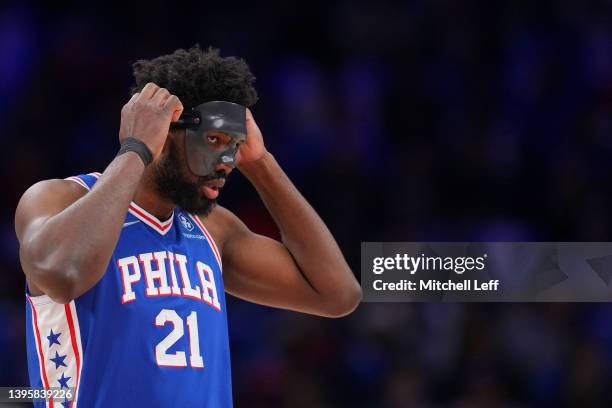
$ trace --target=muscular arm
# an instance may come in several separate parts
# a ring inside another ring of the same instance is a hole
[[[126,212],[144,169],[143,163],[135,153],[129,152],[114,159],[89,193],[83,195],[84,189],[73,182],[62,180],[48,180],[35,184],[23,195],[18,206],[15,219],[16,232],[20,245],[20,256],[23,269],[31,285],[45,293],[58,302],[67,303],[95,285],[102,277],[118,239]]]
[[[58,302],[67,303],[95,285],[103,275],[117,242],[128,207],[144,172],[144,163],[135,152],[127,152],[113,160],[96,183],[92,191],[84,195],[82,191],[76,191],[74,183],[61,180],[50,180],[38,183],[25,192],[18,205],[15,218],[16,235],[20,243],[20,257],[23,269],[32,288],[40,290]],[[171,120],[177,120],[183,108],[178,98],[150,82],[123,107],[121,117],[120,140],[130,137],[136,138],[147,145],[154,158],[159,156],[167,136]]]
[[[253,302],[329,317],[343,316],[355,309],[361,298],[361,290],[334,239],[324,223],[287,177],[271,154],[267,153],[259,160],[242,166],[241,170],[255,187],[281,232],[282,243],[253,233],[229,211],[218,207],[213,214],[217,221],[213,227],[218,230],[217,235],[224,236],[223,248],[224,282],[229,293]]]

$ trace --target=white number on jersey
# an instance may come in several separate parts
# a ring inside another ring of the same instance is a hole
[[[162,327],[168,322],[172,323],[173,327],[172,331],[155,347],[155,352],[156,360],[159,366],[174,367],[187,367],[186,355],[184,351],[178,351],[173,354],[168,354],[167,350],[175,344],[184,334],[184,326],[183,319],[177,314],[175,310],[166,309],[162,309],[156,317],[155,324],[158,327]],[[196,368],[204,368],[203,358],[200,354],[199,337],[197,319],[197,313],[193,310],[187,318],[187,324],[189,337],[190,357],[190,366]]]

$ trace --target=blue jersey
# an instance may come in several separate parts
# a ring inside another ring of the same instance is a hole
[[[103,278],[92,288],[66,305],[56,303],[47,296],[26,296],[28,366],[31,385],[35,387],[75,388],[76,398],[72,401],[39,403],[34,406],[67,407],[232,407],[230,362],[225,299],[220,256],[212,237],[197,217],[176,208],[169,220],[161,221],[132,202],[126,216],[118,242]],[[93,173],[69,178],[88,190],[92,188],[100,174]]]

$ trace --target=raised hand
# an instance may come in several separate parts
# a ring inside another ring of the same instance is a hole
[[[238,166],[246,164],[257,160],[263,157],[267,151],[264,144],[262,134],[256,123],[250,110],[247,107],[246,114],[246,124],[247,134],[245,142],[241,144],[236,155],[236,162]]]
[[[183,106],[178,97],[171,94],[166,88],[161,88],[153,83],[147,83],[140,93],[135,93],[122,109],[121,114],[121,122],[119,136],[120,142],[129,136],[144,142],[151,151],[154,159],[160,155],[166,139],[171,122],[178,120],[183,110]]]

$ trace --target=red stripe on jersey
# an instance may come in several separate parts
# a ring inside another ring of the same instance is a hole
[[[49,384],[46,373],[44,362],[44,355],[42,351],[42,347],[40,333],[38,326],[36,309],[35,309],[34,305],[29,296],[26,296],[31,306],[33,315],[35,330],[39,359],[39,363],[41,366],[43,378],[45,389],[50,389]],[[49,399],[49,407],[53,408],[53,399]]]
[[[69,177],[64,180],[67,180],[72,181],[77,183],[82,186],[88,190],[90,189],[87,185],[87,184],[83,182],[80,178],[76,177]]]
[[[142,211],[138,208],[132,204],[130,204],[130,209],[149,222],[162,231],[166,231],[167,229],[171,227],[172,223],[171,222],[164,225],[160,224],[158,221]]]
[[[75,393],[78,392],[79,377],[80,367],[80,359],[79,350],[77,344],[75,328],[74,323],[72,316],[72,312],[70,308],[70,304],[65,304],[65,310],[70,332],[71,342],[74,354],[76,358],[77,367],[76,370],[76,376]],[[71,408],[76,400],[76,394],[73,398],[70,404]]]
[[[222,264],[220,254],[216,245],[212,237],[207,230],[197,215],[192,215],[192,219],[195,221],[202,231],[206,236],[212,248],[220,268],[222,271]]]

